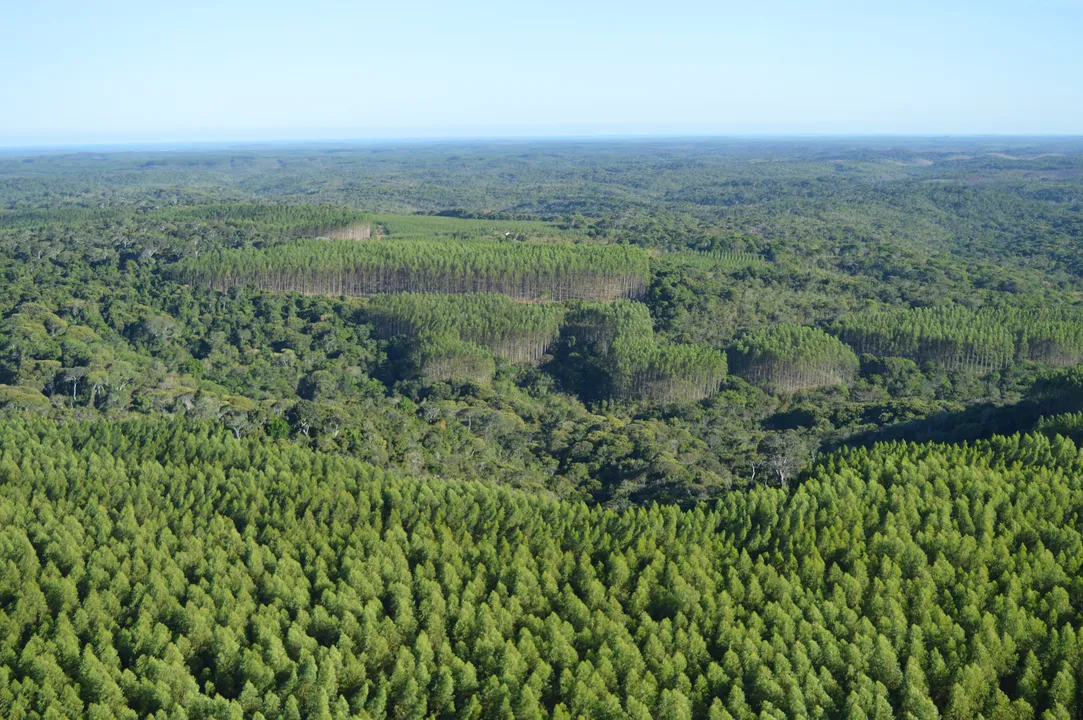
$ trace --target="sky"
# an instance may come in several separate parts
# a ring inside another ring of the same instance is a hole
[[[478,137],[847,134],[1083,134],[1083,0],[884,0],[824,2],[817,0],[596,0],[513,1],[222,0],[164,3],[123,0],[0,0],[0,146],[186,142]]]

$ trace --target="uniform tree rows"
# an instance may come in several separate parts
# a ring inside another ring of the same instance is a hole
[[[241,285],[272,291],[300,292],[304,294],[359,295],[405,292],[473,293],[492,292],[523,300],[608,300],[637,297],[645,290],[648,269],[646,252],[636,247],[612,245],[562,245],[545,243],[405,242],[380,241],[367,243],[307,241],[253,251],[223,251],[179,262],[173,269],[174,278],[222,290]]]
[[[735,342],[729,351],[732,372],[750,382],[776,391],[793,392],[799,390],[847,383],[854,378],[859,368],[859,361],[852,350],[836,338],[818,329],[795,325],[771,325],[752,332]]]
[[[759,267],[768,263],[761,255],[749,252],[716,250],[712,251],[683,250],[663,254],[664,258],[673,260],[681,264],[689,265],[702,270],[730,270],[748,267]]]
[[[1040,311],[1017,311],[1000,314],[1004,322],[1016,332],[1016,358],[1057,366],[1073,366],[1083,362],[1083,315],[1079,311],[1044,309]]]
[[[645,304],[634,302],[615,302],[607,304],[597,303],[581,303],[571,308],[565,318],[565,334],[575,338],[575,342],[591,344],[597,353],[603,355],[608,353],[613,342],[621,335],[635,337],[654,338],[653,322],[649,310]]]
[[[411,349],[411,357],[414,366],[422,377],[445,381],[468,381],[476,383],[486,383],[493,378],[495,371],[493,352],[489,349],[478,344],[464,340],[450,333],[438,333],[424,332],[417,337]]]
[[[629,399],[646,399],[662,402],[692,402],[711,396],[716,392],[726,373],[726,355],[716,350],[702,346],[667,342],[655,336],[649,312],[645,305],[633,302],[617,302],[605,305],[585,303],[569,310],[565,335],[573,338],[576,344],[586,343],[609,379],[611,397]]]
[[[664,342],[652,337],[647,338],[623,336],[614,341],[606,360],[611,379],[611,392],[615,398],[644,399],[665,403],[692,402],[704,399],[716,393],[727,372],[726,355],[712,348],[696,345]]]
[[[0,714],[13,720],[33,717],[154,718],[657,718],[662,720],[784,718],[1072,718],[1078,715],[1083,662],[1083,527],[1083,457],[1071,441],[1039,435],[996,438],[969,446],[893,444],[829,455],[794,489],[756,487],[690,511],[656,506],[619,512],[541,498],[490,485],[391,476],[344,456],[323,454],[288,443],[238,439],[221,429],[157,419],[63,425],[15,419],[0,425]]]
[[[514,363],[523,364],[538,362],[559,335],[565,309],[563,305],[547,303],[520,303],[500,294],[482,293],[470,295],[453,295],[414,293],[402,293],[376,296],[366,305],[365,316],[384,337],[402,335],[415,339],[422,336],[447,335],[484,347]]]
[[[602,365],[610,380],[610,397],[668,402],[695,401],[715,393],[726,372],[725,355],[709,348],[663,342],[655,336],[646,305],[625,301],[610,303],[576,303],[569,309],[559,304],[523,304],[497,294],[453,295],[403,293],[378,296],[366,303],[364,315],[384,337],[405,336],[412,341],[415,364],[423,376],[447,380],[456,378],[481,382],[491,378],[494,368],[490,352],[520,364],[538,362],[561,334],[565,319],[564,337],[575,336],[575,342],[587,344],[594,359]]]
[[[956,307],[877,309],[857,314],[836,324],[832,331],[860,353],[906,357],[918,362],[932,362],[948,368],[990,372],[1014,361],[1033,361],[1054,365],[1073,365],[1083,360],[1083,319],[1078,312],[1055,310],[1022,310],[1010,308],[971,309]]]

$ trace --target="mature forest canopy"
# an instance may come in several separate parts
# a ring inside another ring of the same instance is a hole
[[[9,718],[865,718],[1077,718],[1083,710],[1081,497],[1083,421],[1083,140],[991,137],[737,140],[521,141],[0,154],[0,717]]]

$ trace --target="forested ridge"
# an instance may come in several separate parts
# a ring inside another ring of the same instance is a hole
[[[1083,707],[1080,566],[1083,417],[1083,146],[1074,138],[525,142],[0,155],[0,718],[790,718],[1078,718]]]

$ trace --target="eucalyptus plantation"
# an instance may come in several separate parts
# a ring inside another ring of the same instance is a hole
[[[960,306],[926,308],[878,308],[860,313],[836,323],[832,331],[859,353],[905,357],[920,363],[930,362],[952,370],[963,369],[985,373],[998,369],[1015,360],[1028,360],[1054,365],[1073,365],[1083,359],[1083,317],[1078,312],[1053,309],[1027,310],[1008,307],[985,308],[976,310]]]
[[[526,364],[538,362],[558,337],[565,312],[564,305],[553,303],[519,303],[503,295],[488,293],[457,295],[418,293],[402,293],[374,296],[365,307],[365,316],[383,337],[406,336],[415,340],[425,335],[449,335],[488,348],[494,353],[515,363]]]
[[[411,357],[415,367],[422,377],[446,381],[468,381],[476,383],[485,383],[492,379],[495,372],[495,364],[492,352],[485,347],[465,341],[449,333],[438,334],[425,332],[420,335],[411,351]]]
[[[754,384],[762,385],[777,391],[789,392],[823,386],[845,384],[853,379],[859,369],[859,361],[853,351],[837,339],[818,329],[792,325],[774,325],[750,332],[733,344],[729,351],[733,373]]]
[[[1077,705],[1083,638],[1078,626],[1083,555],[1083,455],[1069,439],[1039,435],[999,437],[970,446],[895,443],[824,456],[795,488],[754,487],[687,510],[655,504],[622,512],[515,491],[480,478],[468,482],[384,472],[350,457],[260,438],[237,438],[217,424],[145,417],[128,421],[67,423],[12,418],[0,427],[0,715],[7,718],[263,717],[267,720],[348,717],[666,718],[1073,718]]]
[[[466,293],[493,292],[524,300],[609,300],[639,297],[646,287],[648,260],[643,249],[619,245],[560,245],[545,243],[519,243],[351,241],[304,241],[257,250],[226,250],[179,262],[172,271],[173,276],[185,282],[224,291],[236,286],[248,286],[275,292],[334,295],[363,295],[403,292]]]
[[[565,335],[577,344],[585,344],[598,359],[598,363],[609,377],[609,395],[617,399],[644,399],[662,402],[693,402],[711,396],[716,392],[726,373],[726,357],[724,353],[702,346],[672,343],[656,336],[648,309],[641,303],[624,301],[607,304],[585,303],[574,306],[568,311]]]
[[[750,252],[718,250],[708,251],[682,250],[662,254],[662,258],[684,265],[707,271],[732,270],[743,268],[752,268],[765,266],[769,263],[764,257]]]

